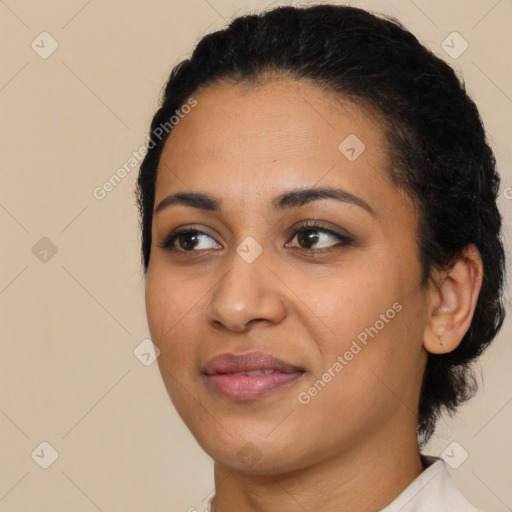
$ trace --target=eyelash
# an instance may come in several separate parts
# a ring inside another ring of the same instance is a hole
[[[347,246],[352,243],[352,239],[347,236],[342,235],[324,227],[319,223],[312,221],[307,221],[296,228],[289,230],[288,236],[291,237],[291,242],[299,234],[310,231],[318,231],[329,235],[338,239],[340,243],[330,247],[322,249],[311,249],[299,247],[294,247],[292,248],[304,250],[310,253],[329,253],[338,250],[342,246]],[[173,247],[175,241],[179,236],[189,234],[203,234],[211,238],[213,238],[206,232],[189,227],[170,234],[160,243],[159,242],[158,247],[165,249],[169,251],[185,253],[198,253],[202,251],[193,250],[189,250],[189,251]]]

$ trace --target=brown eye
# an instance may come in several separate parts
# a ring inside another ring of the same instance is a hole
[[[345,246],[351,244],[351,239],[346,236],[334,232],[317,224],[306,224],[297,229],[294,233],[292,241],[296,238],[298,243],[298,247],[313,252],[327,252],[333,250],[336,245],[340,245]],[[336,243],[329,243],[329,239],[334,241]],[[293,247],[293,245],[287,244],[288,247]]]
[[[181,233],[176,239],[180,247],[186,250],[190,250],[197,246],[199,242],[199,238],[196,233]]]
[[[185,229],[168,235],[164,241],[158,245],[160,247],[172,251],[172,250],[184,252],[197,252],[200,250],[204,250],[212,248],[220,248],[221,246],[208,234],[198,230],[192,229]],[[213,240],[213,247],[208,247],[207,239]]]
[[[304,230],[297,233],[297,239],[302,248],[311,248],[311,245],[317,243],[320,237],[315,230],[307,229],[309,230]]]

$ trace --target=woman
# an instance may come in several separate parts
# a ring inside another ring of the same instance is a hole
[[[284,7],[235,19],[227,29],[204,36],[191,56],[171,72],[161,106],[153,118],[147,154],[139,172],[138,187],[148,323],[153,342],[160,349],[159,367],[172,403],[202,448],[214,459],[215,492],[208,501],[208,511],[277,511],[475,511],[455,487],[443,460],[421,454],[441,411],[452,412],[472,395],[475,387],[469,365],[494,339],[503,322],[502,292],[504,265],[500,215],[496,206],[499,178],[478,112],[451,68],[424,47],[398,23],[354,7],[324,5],[305,8]]]

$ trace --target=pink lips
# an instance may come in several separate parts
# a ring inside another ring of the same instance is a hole
[[[208,383],[212,390],[221,395],[232,400],[243,401],[253,400],[265,396],[278,389],[291,383],[304,374],[304,370],[291,365],[264,352],[251,352],[243,354],[224,353],[211,359],[204,367],[204,372]]]

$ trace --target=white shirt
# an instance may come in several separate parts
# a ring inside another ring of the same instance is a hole
[[[480,512],[469,503],[456,487],[445,461],[441,458],[422,455],[422,461],[426,469],[412,482],[388,505],[379,512]],[[199,512],[210,512],[215,492],[211,492],[197,510]]]

